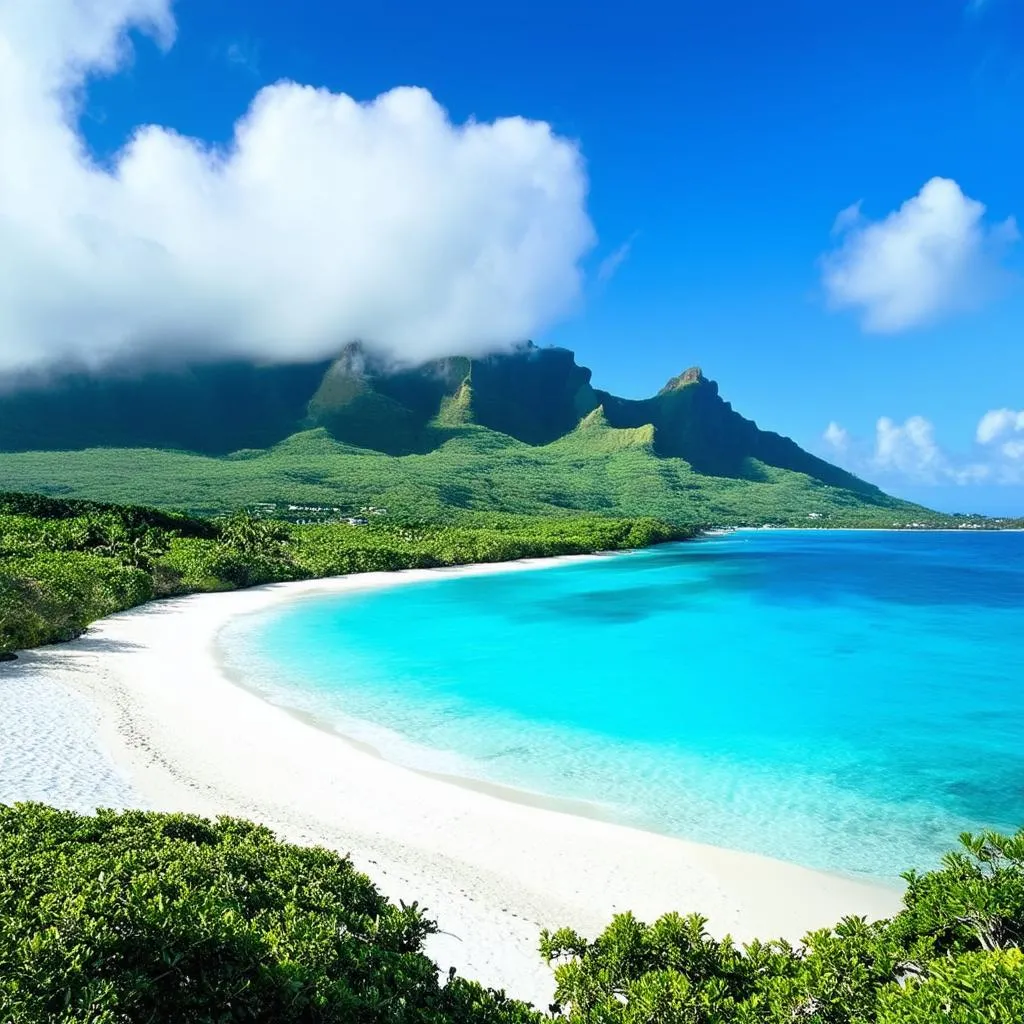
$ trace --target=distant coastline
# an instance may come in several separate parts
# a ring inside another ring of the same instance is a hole
[[[858,526],[783,526],[766,525],[762,526],[748,526],[724,527],[703,531],[703,535],[716,535],[737,532],[781,531],[796,532],[839,532],[928,533],[974,534],[995,533],[1011,533],[1024,532],[1024,527],[960,527],[956,528],[944,526],[884,527]]]

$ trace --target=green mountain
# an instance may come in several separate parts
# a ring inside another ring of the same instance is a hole
[[[59,380],[23,381],[0,396],[0,480],[4,487],[111,500],[138,500],[208,511],[259,501],[291,503],[378,504],[432,517],[453,510],[544,512],[576,510],[632,515],[653,514],[678,522],[829,522],[893,526],[932,515],[897,499],[740,416],[698,368],[686,370],[649,399],[630,401],[592,387],[591,374],[565,349],[533,347],[480,359],[452,357],[413,368],[389,368],[357,345],[349,345],[333,363],[272,367],[237,363],[96,377],[76,373]]]

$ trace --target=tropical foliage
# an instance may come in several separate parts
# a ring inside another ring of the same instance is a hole
[[[590,942],[569,928],[542,935],[541,952],[555,968],[559,1000],[571,1024],[823,1024],[1015,1024],[1024,1018],[1024,829],[1013,838],[993,833],[961,836],[962,851],[948,855],[940,869],[926,874],[908,873],[904,909],[891,920],[872,923],[849,917],[833,928],[810,933],[799,947],[778,940],[738,946],[728,938],[717,940],[708,935],[704,917],[669,914],[648,926],[629,914],[619,915],[600,937]]]
[[[781,941],[737,944],[708,935],[702,917],[669,914],[648,926],[623,913],[593,942],[568,929],[541,935],[541,954],[554,964],[558,1003],[542,1012],[451,974],[442,982],[422,943],[437,927],[419,906],[392,905],[346,859],[326,850],[282,844],[266,829],[243,821],[129,811],[82,816],[37,805],[0,806],[0,1020],[16,1022],[214,1021],[351,1022],[366,1024],[535,1024],[556,1019],[576,1024],[1015,1024],[1024,1019],[1024,834],[963,836],[964,848],[931,874],[909,874],[904,910],[890,921],[870,923],[854,917],[809,935],[798,947]]]
[[[280,844],[268,830],[242,821],[134,812],[101,812],[89,818],[36,805],[0,807],[0,1020],[27,1024],[206,1021],[363,1024],[523,1024],[537,1018],[525,1007],[455,976],[440,984],[435,965],[422,952],[422,941],[435,927],[417,906],[392,906],[348,861],[329,851]]]
[[[419,568],[640,547],[692,534],[690,530],[669,528],[651,519],[621,520],[593,517],[551,518],[480,514],[460,524],[421,524],[390,517],[355,526],[344,523],[298,525],[263,519],[244,511],[210,520],[135,506],[122,506],[18,494],[0,494],[0,653],[71,638],[96,619],[159,597],[358,572]]]

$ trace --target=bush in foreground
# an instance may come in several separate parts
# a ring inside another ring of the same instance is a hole
[[[1024,1016],[1024,830],[1012,838],[992,832],[961,836],[962,851],[947,855],[941,869],[927,874],[908,873],[904,909],[891,920],[872,923],[849,917],[833,928],[810,933],[799,948],[781,941],[736,946],[730,939],[716,940],[706,933],[704,917],[668,914],[649,926],[623,913],[592,943],[568,928],[542,935],[542,953],[555,967],[557,994],[572,1024],[939,1024],[1020,1024]]]
[[[168,1022],[203,1021],[344,1022],[348,1024],[521,1024],[538,1019],[528,1008],[456,977],[441,985],[434,963],[421,952],[422,940],[435,929],[416,906],[393,906],[344,858],[325,850],[279,843],[267,829],[242,821],[138,812],[102,812],[86,817],[37,805],[0,806],[0,1020],[7,1022]]]
[[[442,983],[421,945],[435,927],[416,906],[392,906],[347,860],[329,851],[279,843],[268,830],[242,821],[138,812],[101,812],[89,818],[32,804],[0,808],[0,1021],[11,1022],[285,1022],[368,1024],[535,1024],[552,1018],[457,976]],[[780,941],[737,944],[708,936],[703,917],[668,914],[649,926],[624,913],[592,942],[567,929],[542,935],[541,952],[555,967],[559,1007],[554,1018],[577,1024],[1013,1024],[1024,1021],[1024,837],[964,836],[964,852],[949,855],[940,871],[909,875],[904,909],[891,920],[871,923],[855,917],[808,935],[799,947]]]

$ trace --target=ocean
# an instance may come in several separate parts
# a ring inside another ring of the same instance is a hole
[[[1024,822],[1024,533],[741,531],[691,542],[531,571],[447,578],[363,592],[303,599],[234,622],[219,636],[220,653],[231,671],[264,696],[412,767],[511,788],[633,826],[851,875],[893,880],[905,869],[934,867],[964,829],[1014,830]]]

